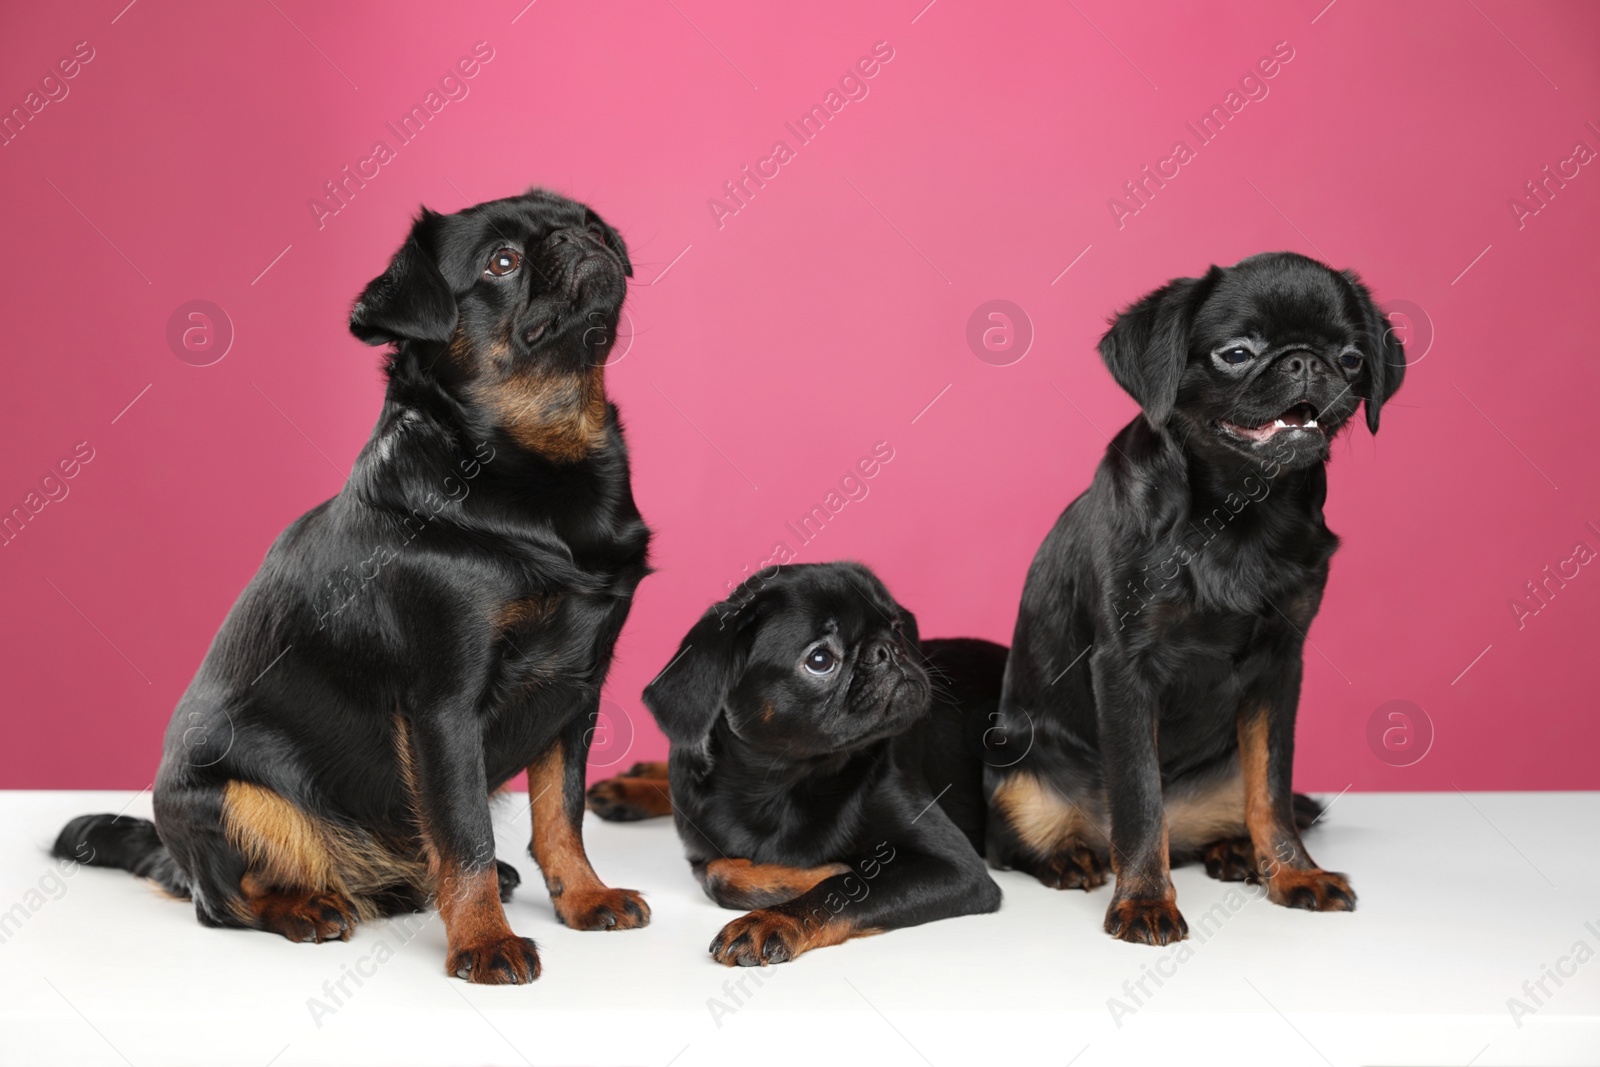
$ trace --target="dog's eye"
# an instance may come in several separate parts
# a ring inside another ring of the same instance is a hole
[[[803,661],[806,670],[815,675],[824,676],[830,674],[837,668],[838,660],[832,651],[825,647],[818,646],[806,654]]]
[[[1240,365],[1254,358],[1254,353],[1244,347],[1234,347],[1219,353],[1219,358],[1224,362],[1231,365]]]
[[[1339,358],[1340,365],[1347,370],[1353,371],[1360,368],[1364,358],[1357,352],[1348,351],[1341,354]]]
[[[518,252],[509,248],[502,248],[493,253],[485,270],[486,274],[497,277],[507,276],[515,272],[520,266],[522,258]]]

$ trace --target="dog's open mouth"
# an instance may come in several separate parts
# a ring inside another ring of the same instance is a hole
[[[1220,424],[1225,431],[1237,437],[1259,443],[1267,441],[1284,432],[1323,432],[1318,422],[1316,409],[1306,402],[1300,402],[1287,410],[1270,422],[1255,427],[1245,426],[1224,420]]]

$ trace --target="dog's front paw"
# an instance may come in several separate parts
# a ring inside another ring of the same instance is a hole
[[[651,912],[639,892],[631,890],[602,887],[594,890],[566,890],[552,900],[558,920],[570,928],[581,930],[621,930],[639,928],[649,924]]]
[[[535,942],[531,939],[510,935],[451,950],[446,965],[447,973],[475,984],[527,984],[538,978],[542,970]]]
[[[1317,911],[1354,911],[1356,906],[1356,895],[1345,875],[1313,868],[1304,870],[1279,867],[1268,880],[1268,897],[1274,903],[1288,907]]]
[[[1039,881],[1046,886],[1058,889],[1080,889],[1088,891],[1105,884],[1107,880],[1106,868],[1096,853],[1087,847],[1076,846],[1061,850],[1039,862],[1032,872]]]
[[[801,921],[774,909],[761,909],[727,923],[710,946],[710,953],[714,960],[728,966],[749,967],[788,962],[804,952],[807,946]]]
[[[1119,939],[1133,943],[1161,946],[1186,939],[1188,932],[1187,923],[1174,903],[1164,899],[1136,898],[1119,898],[1112,901],[1107,913],[1104,926],[1106,932]]]

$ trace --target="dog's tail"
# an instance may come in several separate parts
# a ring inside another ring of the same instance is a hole
[[[1312,824],[1319,820],[1326,809],[1321,802],[1307,795],[1295,793],[1293,797],[1293,813],[1297,829],[1303,831],[1309,829]]]
[[[86,865],[122,869],[153,881],[170,894],[187,899],[190,895],[190,877],[180,867],[158,835],[154,823],[145,819],[126,815],[93,814],[78,817],[69,822],[55,841],[52,852],[56,857]]]

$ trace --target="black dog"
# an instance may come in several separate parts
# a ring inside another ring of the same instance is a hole
[[[1169,876],[1169,863],[1203,858],[1211,875],[1228,880],[1260,878],[1275,903],[1317,910],[1351,910],[1356,899],[1345,877],[1318,868],[1298,833],[1320,810],[1291,791],[1294,732],[1306,631],[1319,606],[1336,540],[1322,519],[1330,443],[1364,400],[1368,428],[1377,432],[1380,409],[1401,384],[1405,355],[1360,281],[1299,255],[1275,252],[1169,284],[1128,308],[1101,340],[1100,352],[1115,378],[1144,409],[1112,442],[1090,488],[1067,508],[1045,540],[1028,574],[1006,678],[999,728],[1028,754],[1010,767],[991,769],[990,859],[1058,887],[1102,885],[1107,858],[1117,880],[1104,928],[1123,940],[1164,945],[1187,935]]]
[[[621,237],[589,208],[536,189],[446,217],[424,210],[386,271],[364,289],[349,326],[367,344],[391,344],[386,399],[375,430],[341,493],[289,525],[233,608],[171,721],[154,793],[155,823],[102,815],[79,817],[62,832],[55,852],[71,857],[87,842],[98,865],[128,868],[193,901],[202,924],[273,931],[296,941],[346,940],[357,920],[438,903],[449,939],[448,972],[478,983],[527,983],[540,972],[535,944],[512,933],[501,906],[517,872],[495,860],[488,797],[525,767],[531,786],[532,847],[561,922],[580,929],[632,929],[648,922],[648,908],[635,892],[606,888],[588,864],[580,834],[588,738],[616,638],[646,567],[649,532],[634,505],[621,427],[603,389],[603,372],[631,269]]]
[[[590,807],[603,817],[621,820],[673,813],[694,872],[708,896],[724,907],[756,910],[726,925],[711,946],[712,957],[727,965],[752,966],[789,961],[808,950],[877,932],[998,908],[1001,896],[982,859],[985,820],[982,765],[975,747],[997,706],[1006,653],[1002,646],[970,639],[919,641],[914,616],[898,604],[872,572],[857,563],[793,566],[709,610],[683,640],[679,653],[645,691],[644,700],[672,743],[669,765],[647,764],[590,788]]]

